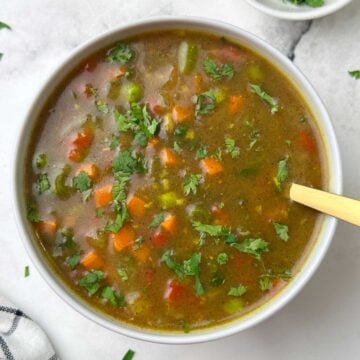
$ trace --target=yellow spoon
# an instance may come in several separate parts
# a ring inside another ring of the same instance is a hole
[[[355,225],[360,226],[360,201],[319,190],[293,183],[290,188],[290,199],[324,213],[348,222]]]

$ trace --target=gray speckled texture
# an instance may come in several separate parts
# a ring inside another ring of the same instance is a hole
[[[359,357],[360,317],[358,306],[360,298],[360,247],[359,230],[343,223],[339,225],[334,241],[324,262],[314,277],[301,293],[284,309],[261,325],[240,334],[217,342],[192,346],[169,346],[150,344],[126,338],[102,328],[79,315],[54,294],[31,264],[20,241],[12,215],[10,171],[15,140],[27,109],[37,90],[52,70],[70,50],[95,35],[121,23],[150,16],[163,15],[195,15],[211,17],[232,23],[259,35],[286,54],[290,54],[294,43],[301,38],[294,51],[296,63],[311,81],[323,99],[333,120],[340,144],[344,166],[345,194],[360,198],[360,82],[349,77],[346,70],[360,68],[360,0],[354,0],[352,4],[336,14],[313,22],[308,32],[301,37],[309,23],[281,21],[262,14],[250,7],[242,0],[228,0],[221,5],[215,0],[180,1],[170,0],[149,1],[63,0],[1,0],[0,19],[12,25],[13,31],[0,30],[0,52],[5,53],[0,65],[0,284],[0,290],[44,327],[62,359],[92,360],[120,359],[129,347],[137,351],[136,359],[208,359],[268,359],[272,360],[337,359],[353,359]],[[31,277],[23,278],[23,268],[30,263]]]

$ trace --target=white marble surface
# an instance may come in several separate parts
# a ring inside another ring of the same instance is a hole
[[[136,359],[220,359],[327,359],[359,359],[360,323],[360,286],[360,231],[349,225],[340,224],[329,252],[319,270],[302,292],[285,309],[255,328],[226,339],[206,344],[183,346],[165,346],[136,341],[113,333],[89,321],[74,311],[52,292],[32,265],[20,241],[12,215],[11,192],[11,164],[14,144],[26,111],[38,88],[52,70],[73,48],[95,35],[122,23],[145,17],[159,15],[200,15],[224,20],[254,32],[287,54],[291,53],[294,42],[300,39],[295,51],[295,62],[309,78],[325,102],[332,118],[339,139],[344,168],[344,193],[360,199],[360,82],[349,77],[346,70],[360,68],[360,0],[354,0],[352,4],[336,14],[313,22],[309,30],[301,37],[309,24],[280,21],[261,14],[251,8],[242,0],[228,0],[221,3],[216,0],[160,0],[156,1],[144,0],[76,0],[31,0],[1,0],[0,19],[12,25],[13,31],[0,30],[0,52],[5,53],[0,65],[0,282],[0,290],[28,314],[39,322],[47,332],[62,360],[121,359],[123,353],[130,347],[136,351]],[[23,272],[26,264],[30,264],[31,276],[24,279]]]

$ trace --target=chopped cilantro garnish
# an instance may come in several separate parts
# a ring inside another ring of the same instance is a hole
[[[228,293],[228,295],[232,296],[239,297],[243,295],[247,292],[247,287],[241,284],[237,287],[231,287]]]
[[[65,227],[60,230],[59,235],[56,240],[56,245],[59,247],[64,248],[68,248],[73,247],[74,243],[75,245],[74,238],[74,234],[73,229],[66,227]]]
[[[102,291],[101,293],[101,297],[104,299],[108,300],[112,305],[117,306],[124,306],[125,304],[125,300],[124,296],[120,295],[118,291],[114,290],[113,288],[109,286],[105,286]]]
[[[216,271],[212,276],[210,280],[210,285],[213,287],[217,287],[223,285],[225,282],[225,278],[222,273],[221,273],[218,271]]]
[[[273,225],[275,229],[276,233],[280,239],[286,242],[287,242],[289,238],[288,231],[288,226],[280,223],[274,222],[273,221]]]
[[[195,158],[200,160],[205,158],[208,157],[208,153],[207,149],[205,145],[201,145],[199,149],[198,149],[196,153]]]
[[[224,77],[231,78],[234,76],[234,70],[232,65],[230,64],[222,64],[219,66],[217,66],[214,60],[208,58],[208,59],[204,60],[203,63],[203,67],[206,73],[214,80],[222,80]]]
[[[135,352],[133,350],[129,349],[123,357],[122,360],[132,360],[135,354]]]
[[[286,157],[278,162],[278,169],[276,177],[274,179],[275,185],[278,191],[281,191],[283,183],[288,179],[288,171],[287,167],[288,157]]]
[[[135,172],[143,172],[143,168],[144,166],[142,158],[140,156],[136,157],[133,156],[131,151],[130,150],[126,150],[121,152],[113,159],[112,166],[114,174],[115,173],[131,174]]]
[[[235,146],[235,140],[229,137],[225,137],[225,145],[227,153],[229,153],[230,154],[232,158],[236,158],[240,156],[240,151],[239,147]]]
[[[195,116],[198,117],[202,115],[205,115],[210,113],[210,111],[214,110],[216,105],[216,99],[214,94],[212,90],[209,90],[199,95],[194,98],[195,108]]]
[[[295,5],[298,5],[305,4],[312,7],[319,7],[324,5],[324,0],[286,0],[289,2]]]
[[[235,242],[231,244],[231,246],[244,253],[246,253],[254,257],[255,259],[260,260],[261,256],[262,253],[268,251],[268,242],[260,238],[253,239],[252,238],[248,239],[247,239],[240,243]]]
[[[219,148],[215,151],[214,156],[217,160],[222,161],[222,150]]]
[[[163,255],[161,259],[162,262],[165,262],[168,267],[175,272],[177,276],[181,279],[185,276],[194,276],[195,280],[195,292],[197,296],[201,296],[204,292],[203,286],[202,286],[200,278],[200,273],[201,253],[193,253],[189,259],[183,261],[183,263],[179,263],[175,262],[172,258],[172,250],[167,250]]]
[[[68,257],[67,256],[66,262],[68,266],[72,269],[73,269],[79,264],[80,260],[80,254],[75,254]]]
[[[27,219],[31,222],[35,222],[33,223],[40,222],[40,216],[38,212],[37,206],[34,202],[30,202],[28,205],[27,212]]]
[[[360,79],[360,70],[352,70],[354,71],[349,71],[349,75],[356,79]]]
[[[97,110],[105,114],[108,114],[109,110],[107,103],[104,102],[100,100],[96,100],[95,103]]]
[[[122,43],[121,42],[109,50],[107,54],[106,61],[111,63],[116,62],[123,64],[127,63],[129,61],[133,58],[134,54],[132,50],[128,44]]]
[[[7,24],[1,21],[0,22],[0,31],[2,29],[6,29],[11,30],[11,27]]]
[[[40,174],[37,180],[37,186],[39,194],[41,194],[45,192],[50,189],[51,185],[47,175],[46,173],[44,174]]]
[[[277,112],[278,112],[279,108],[278,100],[272,97],[268,94],[258,85],[251,84],[250,86],[251,92],[255,93],[257,95],[263,100],[268,103],[271,107],[271,113],[273,114]]]
[[[268,277],[263,277],[259,279],[259,284],[261,291],[266,291],[271,289],[272,287],[272,282],[270,278]]]
[[[224,252],[220,253],[219,253],[217,257],[217,262],[219,265],[223,265],[227,263],[229,259],[228,255]]]
[[[42,169],[46,167],[48,162],[47,157],[47,155],[43,153],[40,154],[39,153],[35,160],[36,166],[38,169]]]
[[[120,142],[120,141],[119,137],[118,137],[114,135],[112,135],[111,140],[109,146],[110,150],[114,150],[119,146]]]
[[[129,277],[128,276],[127,271],[123,268],[119,268],[118,267],[117,272],[120,277],[122,281],[127,281]]]
[[[261,275],[259,281],[259,285],[261,290],[264,291],[270,290],[273,286],[273,279],[281,279],[285,281],[289,281],[291,279],[292,275],[290,271],[286,269],[281,269],[283,270],[272,271],[274,270],[269,270],[264,274]]]
[[[73,178],[73,187],[80,192],[85,192],[86,190],[90,189],[92,185],[92,181],[88,174],[84,171],[81,171],[78,175]]]
[[[176,127],[174,131],[174,135],[178,137],[184,137],[186,134],[188,130],[188,126],[184,124],[181,124],[177,126]]]
[[[220,225],[215,225],[203,224],[197,221],[193,221],[192,224],[193,226],[198,232],[205,233],[211,236],[222,236],[226,230],[226,228]]]
[[[28,265],[26,265],[24,269],[24,276],[25,278],[29,276],[30,276],[30,269]]]
[[[191,174],[187,176],[186,175],[184,182],[184,193],[185,195],[189,195],[192,191],[193,195],[197,193],[197,189],[200,184],[201,178],[202,180],[202,175],[200,174]]]
[[[80,279],[79,284],[81,286],[86,289],[89,294],[90,295],[94,295],[100,288],[100,283],[105,277],[105,276],[104,272],[97,270],[91,270],[91,271],[87,273]]]
[[[117,233],[122,227],[124,223],[129,217],[128,211],[126,207],[126,204],[122,204],[122,206],[120,206],[116,209],[116,213],[117,213],[114,221],[112,222],[107,221],[106,225],[105,226],[105,230],[113,233]]]
[[[155,215],[152,221],[149,226],[149,228],[155,228],[157,227],[164,221],[166,214],[165,212],[158,213],[160,214]]]

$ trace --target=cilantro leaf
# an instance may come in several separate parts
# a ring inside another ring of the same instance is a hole
[[[324,5],[324,0],[305,0],[305,2],[308,6],[315,7],[319,7]]]
[[[105,114],[108,114],[109,110],[107,103],[104,102],[100,100],[96,100],[95,103],[95,107],[96,105],[97,110]]]
[[[42,169],[46,167],[48,162],[46,154],[42,153],[37,155],[35,162],[36,166],[38,169]]]
[[[0,31],[2,29],[6,29],[11,30],[11,27],[7,24],[1,21],[0,22]]]
[[[272,287],[272,282],[270,278],[268,277],[261,277],[259,281],[259,284],[261,291],[266,291],[271,289]]]
[[[260,290],[265,291],[272,289],[273,285],[273,279],[281,279],[285,281],[289,281],[291,279],[292,275],[290,271],[286,269],[282,269],[277,271],[269,270],[264,274],[261,275],[259,281]]]
[[[201,160],[199,159],[203,159],[207,157],[208,157],[208,153],[207,149],[205,145],[201,145],[199,149],[198,149],[196,153],[195,158]]]
[[[125,304],[125,300],[124,296],[120,295],[119,292],[118,292],[111,287],[109,286],[107,286],[103,288],[101,295],[102,298],[108,300],[112,305],[117,306],[124,306]]]
[[[196,95],[194,99],[195,107],[195,115],[196,117],[200,117],[202,115],[206,115],[210,113],[211,111],[215,109],[216,103],[216,99],[214,94],[212,90],[209,90],[197,96]]]
[[[127,281],[129,277],[128,276],[127,271],[123,268],[118,268],[117,271],[118,275],[121,277],[122,281]]]
[[[169,268],[170,269],[175,272],[177,276],[181,279],[185,278],[184,277],[184,272],[182,264],[180,264],[176,262],[172,259],[173,252],[170,250],[166,250],[162,256],[160,261],[165,263]]]
[[[66,261],[67,265],[72,269],[73,269],[79,264],[80,260],[80,254],[75,254],[70,256],[66,259]]]
[[[123,357],[122,360],[132,360],[135,354],[135,352],[133,350],[129,349]]]
[[[350,71],[348,72],[350,76],[351,76],[356,79],[360,79],[360,70],[352,70],[354,71]]]
[[[197,193],[197,188],[200,184],[201,178],[202,180],[202,175],[200,174],[191,174],[187,176],[186,175],[184,182],[184,193],[185,195],[189,195],[192,191],[193,195]]]
[[[86,273],[79,281],[79,285],[86,289],[90,296],[94,295],[100,288],[100,283],[105,277],[105,276],[104,272],[97,270],[90,270],[92,271]]]
[[[112,222],[107,221],[106,225],[105,226],[105,230],[113,233],[117,233],[123,226],[124,222],[129,218],[129,214],[125,204],[123,203],[121,207],[119,207],[116,211],[117,213],[114,221]]]
[[[230,64],[223,64],[219,66],[217,66],[214,60],[208,58],[203,61],[203,67],[206,73],[214,80],[222,80],[224,77],[231,78],[234,76],[234,70],[232,65]]]
[[[273,225],[275,229],[276,233],[280,239],[286,242],[289,240],[288,230],[288,226],[280,223],[274,222],[273,221]]]
[[[81,171],[78,175],[73,178],[73,187],[80,192],[85,192],[86,190],[90,189],[92,185],[92,181],[88,174],[84,171]]]
[[[257,95],[264,101],[268,103],[271,107],[271,114],[276,114],[274,113],[278,112],[279,108],[278,100],[272,97],[268,94],[258,85],[251,84],[250,86],[251,92],[255,93]]]
[[[24,269],[24,276],[25,278],[30,276],[30,269],[28,265],[26,265]]]
[[[28,205],[27,212],[27,219],[31,222],[36,223],[41,221],[40,216],[38,212],[37,206],[34,202],[30,202]]]
[[[268,247],[269,243],[264,240],[260,238],[253,239],[252,238],[248,239],[247,239],[240,243],[235,243],[231,244],[231,246],[244,253],[246,253],[254,257],[255,259],[260,260],[261,258],[261,254],[268,251]]]
[[[247,287],[241,284],[237,287],[231,287],[228,293],[228,295],[232,296],[239,297],[243,295],[247,292]]]
[[[229,137],[225,137],[225,145],[227,153],[229,153],[230,154],[232,158],[236,158],[240,156],[240,151],[239,147],[235,146],[235,140]]]
[[[192,224],[193,226],[198,232],[205,233],[211,236],[222,236],[226,230],[226,228],[221,225],[213,225],[203,224],[197,221],[192,221]]]
[[[133,158],[132,154],[130,150],[126,150],[121,152],[113,159],[112,166],[114,172],[120,172],[124,174],[129,174],[129,175],[133,173],[137,170],[138,166],[138,161],[134,156]]]
[[[106,61],[112,63],[116,62],[118,63],[125,64],[133,58],[134,54],[133,50],[132,50],[128,44],[122,43],[120,42],[110,49],[107,54]]]
[[[50,182],[46,173],[44,174],[40,174],[37,180],[37,186],[39,194],[41,194],[45,192],[51,188],[51,186]]]
[[[217,257],[217,263],[220,265],[224,265],[228,262],[229,258],[227,254],[224,252],[220,253],[219,253]]]
[[[149,228],[155,228],[157,227],[164,221],[166,214],[165,212],[158,213],[160,214],[155,215],[152,221],[149,226]]]
[[[276,177],[274,179],[275,185],[277,189],[280,192],[282,190],[282,186],[284,182],[288,179],[288,169],[287,167],[288,157],[286,157],[278,162],[278,169]]]

